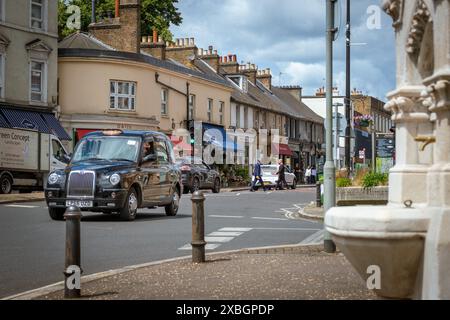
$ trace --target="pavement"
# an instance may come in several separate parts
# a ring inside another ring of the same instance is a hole
[[[305,206],[300,208],[298,212],[299,216],[307,219],[318,220],[323,221],[325,212],[323,207],[317,207],[315,202],[311,202],[311,203]]]
[[[44,192],[33,192],[31,193],[18,193],[4,194],[0,194],[0,204],[18,203],[25,202],[32,202],[41,201],[45,200]],[[233,192],[244,191],[249,190],[249,187],[244,187],[221,188],[221,192]],[[315,188],[315,185],[297,185],[297,188]],[[211,190],[201,190],[205,193],[209,193]]]
[[[4,194],[0,194],[0,204],[16,203],[23,202],[31,202],[40,201],[44,200],[44,192],[33,192],[31,193],[18,193]]]
[[[329,254],[322,252],[322,245],[292,245],[238,250],[208,254],[205,263],[192,263],[190,256],[124,268],[82,278],[81,291],[81,299],[92,300],[256,300],[317,300],[340,299],[365,300],[380,299],[372,292],[367,289],[364,282],[341,253]],[[64,299],[63,285],[61,283],[11,297],[8,299],[29,300],[57,300]]]

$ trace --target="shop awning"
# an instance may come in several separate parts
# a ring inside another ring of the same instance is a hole
[[[57,137],[61,140],[71,140],[71,138],[55,117],[53,114],[47,113],[42,113],[41,115],[44,119],[46,123]]]
[[[0,107],[0,126],[11,128],[19,128],[38,131],[38,132],[50,134],[55,134],[60,140],[71,140],[70,137],[52,113],[43,113],[35,111],[29,111]]]
[[[51,134],[52,133],[42,117],[40,115],[38,112],[18,110],[14,109],[2,108],[1,110],[3,114],[13,129],[14,128],[19,128],[39,131],[39,132]]]
[[[292,156],[293,154],[293,152],[287,144],[272,144],[275,150],[276,151],[272,153],[276,153],[280,155],[288,156]]]
[[[10,128],[10,126],[1,114],[0,112],[0,127],[5,128]]]

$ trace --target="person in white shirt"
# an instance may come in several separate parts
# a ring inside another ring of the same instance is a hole
[[[309,165],[305,172],[306,183],[309,184],[311,184],[311,168]]]

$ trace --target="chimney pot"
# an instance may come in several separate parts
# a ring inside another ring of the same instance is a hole
[[[190,44],[189,40],[190,42],[189,38],[185,38],[185,43],[184,44],[185,46],[189,46],[189,42]]]
[[[237,55],[233,55],[233,62],[237,62]]]
[[[213,51],[214,55],[217,55],[219,53],[217,52],[219,51],[215,50]]]
[[[148,38],[149,37],[143,36],[142,37],[141,42],[143,43],[147,42]]]
[[[158,36],[158,42],[163,42],[163,40],[161,36]]]
[[[120,15],[120,9],[118,8],[120,8],[119,4],[120,6],[120,0],[115,0],[115,18],[118,18]]]
[[[228,62],[228,57],[226,56],[223,57],[223,62],[226,63]]]
[[[156,29],[153,29],[153,43],[156,43],[158,40],[158,33]]]
[[[190,38],[190,44],[193,46],[195,46],[195,38]]]

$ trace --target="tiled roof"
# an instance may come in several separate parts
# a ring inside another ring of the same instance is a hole
[[[58,44],[58,48],[63,49],[89,49],[106,50],[110,50],[114,51],[115,49],[99,40],[91,35],[87,33],[81,32],[77,32],[68,36],[62,40]]]
[[[73,44],[70,48],[60,48],[58,51],[58,57],[75,57],[98,58],[134,61],[145,63],[161,68],[187,75],[228,87],[231,85],[223,78],[217,75],[207,74],[196,70],[190,69],[179,64],[174,63],[170,61],[158,59],[149,55],[147,55],[129,52],[116,51],[101,49],[75,48]]]
[[[294,109],[296,113],[301,115],[301,118],[305,118],[307,120],[318,123],[322,124],[324,123],[324,119],[311,110],[307,105],[299,101],[294,97],[286,90],[282,89],[278,87],[272,87],[272,91],[276,96],[287,104]]]

